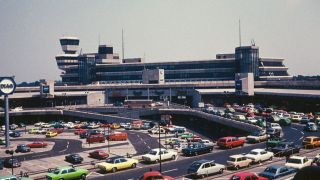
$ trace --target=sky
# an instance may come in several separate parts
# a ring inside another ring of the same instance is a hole
[[[217,53],[233,53],[235,48],[239,45],[239,36],[238,23],[241,18],[241,33],[242,45],[250,45],[252,40],[260,49],[260,57],[266,57],[285,58],[284,64],[289,67],[289,74],[294,75],[319,75],[320,65],[318,56],[320,37],[320,0],[199,0],[80,0],[0,0],[0,76],[14,76],[17,82],[25,81],[30,82],[42,79],[59,80],[61,71],[57,68],[55,56],[62,53],[58,40],[63,35],[80,37],[80,45],[83,53],[96,52],[99,44],[114,45],[114,52],[121,54],[121,30],[124,29],[125,57],[145,57],[146,62],[213,59]]]

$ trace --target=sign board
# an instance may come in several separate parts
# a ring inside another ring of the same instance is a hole
[[[49,93],[50,91],[50,87],[47,85],[43,86],[42,87],[42,92],[45,93]]]
[[[235,83],[235,89],[241,91],[242,89],[242,81],[241,80],[237,80]]]
[[[0,77],[0,95],[6,95],[13,94],[14,90],[15,92],[16,84],[13,78],[11,77]]]

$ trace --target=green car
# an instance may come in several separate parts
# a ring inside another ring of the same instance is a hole
[[[181,135],[181,139],[184,139],[191,138],[195,135],[192,133],[185,133]]]
[[[11,175],[6,175],[8,176],[0,176],[0,180],[32,180],[32,179],[24,177],[19,178],[15,176]]]
[[[87,169],[77,168],[72,167],[68,166],[64,167],[61,167],[54,169],[47,174],[46,177],[49,180],[67,180],[76,179],[80,179],[84,180],[88,174],[89,172]]]
[[[281,138],[276,137],[278,138],[269,138],[267,141],[267,146],[268,148],[272,148],[276,146],[277,146],[277,144],[281,143],[279,142],[283,142],[286,140]]]
[[[1,138],[0,141],[0,145],[5,145],[5,139]]]
[[[291,119],[287,118],[281,118],[279,121],[279,125],[282,126],[287,126],[291,125]]]
[[[265,128],[266,126],[266,122],[263,120],[257,120],[257,122],[255,124],[260,127]]]

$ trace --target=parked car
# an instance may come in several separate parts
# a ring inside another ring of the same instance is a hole
[[[314,136],[307,136],[309,137],[305,137],[302,142],[302,145],[306,148],[310,148],[319,147],[320,145],[320,137]]]
[[[261,163],[262,161],[271,160],[272,160],[272,159],[274,155],[274,153],[272,152],[267,151],[263,149],[254,149],[252,150],[247,154],[244,156],[252,160],[253,163]]]
[[[268,148],[271,148],[276,147],[277,144],[286,140],[280,137],[271,137],[273,138],[268,138],[267,143],[266,143]]]
[[[277,122],[277,124],[280,120],[280,117],[276,115],[270,115],[266,117],[266,121],[271,122]]]
[[[293,168],[300,169],[307,166],[310,166],[312,162],[312,159],[308,159],[307,157],[303,156],[291,156],[287,161],[285,165],[285,166]]]
[[[303,124],[307,124],[310,120],[308,116],[303,116],[302,118],[301,116],[300,123]]]
[[[174,178],[169,176],[163,175],[159,172],[157,171],[149,171],[151,172],[147,172],[142,175],[139,179],[140,180],[174,180]]]
[[[86,138],[86,142],[89,143],[96,143],[94,142],[104,143],[105,142],[105,138],[103,134],[97,134],[95,135],[91,135]]]
[[[221,148],[231,148],[239,146],[243,146],[245,142],[245,140],[244,139],[240,139],[236,137],[230,136],[226,137],[224,137],[219,139],[217,143],[217,145]]]
[[[10,124],[12,125],[9,125],[9,129],[12,130],[16,130],[14,129],[18,128],[18,125],[14,124]]]
[[[28,132],[30,134],[38,134],[39,130],[41,129],[39,128],[31,128],[33,129],[29,129]]]
[[[198,142],[201,143],[202,143],[208,146],[212,146],[212,147],[216,144],[211,141],[206,139],[200,139],[202,140]]]
[[[8,175],[4,176],[0,176],[0,180],[33,180],[31,178],[23,177],[19,177],[12,175]]]
[[[251,165],[252,161],[253,160],[246,157],[243,155],[233,155],[231,156],[230,156],[227,162],[227,166],[231,168],[237,169],[238,170],[239,168],[248,167]]]
[[[202,143],[190,143],[187,148],[182,149],[182,153],[186,156],[188,156],[202,154],[211,152],[213,150],[213,146],[208,146]]]
[[[279,165],[274,165],[267,167],[263,172],[259,173],[259,177],[260,176],[270,179],[275,179],[281,177],[286,176],[293,173],[297,172],[297,169]]]
[[[267,133],[271,138],[276,137],[280,137],[282,132],[282,130],[281,129],[275,128],[269,127],[271,128],[268,128],[266,132],[267,132]]]
[[[148,153],[142,156],[142,160],[145,162],[154,162],[156,163],[160,161],[160,151],[161,153],[161,161],[168,160],[175,160],[177,156],[177,152],[169,150],[156,148],[157,149],[153,149]]]
[[[291,116],[292,123],[293,122],[300,122],[301,118],[301,116],[299,115],[295,115],[297,114]]]
[[[55,132],[58,134],[59,134],[63,133],[64,129],[62,128],[55,128],[50,131]]]
[[[58,135],[57,132],[49,131],[46,133],[46,137],[54,137]]]
[[[21,133],[17,131],[14,131],[8,134],[10,135],[8,136],[13,137],[20,137],[21,135]]]
[[[29,146],[28,148],[28,146],[23,144],[19,144],[18,146],[17,144],[17,147],[15,151],[17,153],[22,152],[23,153],[32,151],[31,150]]]
[[[300,148],[300,146],[296,145],[292,142],[281,142],[279,143],[278,143],[276,147],[272,148],[272,152],[273,152],[275,156],[287,156],[291,155],[295,153],[299,153],[300,151],[301,146]]]
[[[318,127],[315,123],[311,122],[309,122],[305,125],[304,130],[304,131],[313,132],[317,132],[318,131]]]
[[[255,132],[254,132],[246,138],[247,142],[251,143],[255,143],[265,141],[267,140],[268,136],[266,133],[266,131],[257,131]]]
[[[194,136],[199,137],[195,135],[192,133],[185,133],[181,135],[181,139],[185,139],[194,137],[196,137]]]
[[[83,159],[79,154],[71,154],[66,156],[65,157],[65,161],[66,161],[73,164],[80,163],[82,163]]]
[[[268,180],[268,178],[263,177],[259,176],[254,173],[248,172],[240,172],[236,173],[230,177],[230,180]]]
[[[129,158],[125,158],[120,156],[116,156],[116,157],[109,158],[104,162],[97,164],[96,167],[97,167],[101,170],[105,172],[115,172],[122,169],[133,168],[134,168],[137,166],[138,162],[138,160]]]
[[[240,121],[245,121],[246,119],[247,118],[243,115],[234,115],[234,119]]]
[[[13,168],[20,167],[21,165],[21,164],[18,160],[17,158],[13,157],[13,158],[11,157],[9,158],[7,158],[5,159],[3,165],[4,163],[4,167],[9,168]]]
[[[83,129],[78,129],[75,131],[74,132],[75,135],[80,135],[82,133],[87,132],[87,130]]]
[[[109,154],[102,150],[96,150],[94,151],[93,151],[89,153],[89,157],[97,159],[105,159],[109,157]]]
[[[88,174],[90,172],[86,169],[81,168],[77,168],[66,166],[68,167],[61,167],[54,169],[50,170],[49,173],[46,174],[46,178],[49,180],[63,180],[76,179],[80,179],[84,180]]]
[[[284,118],[284,117],[279,120],[279,125],[282,126],[287,126],[291,125],[291,119],[289,118]]]
[[[222,174],[225,168],[225,166],[221,164],[215,163],[214,161],[210,160],[198,160],[200,161],[196,161],[191,164],[187,171],[189,172],[187,173],[195,176],[199,176],[203,178],[203,177],[218,173]]]
[[[43,148],[48,146],[48,143],[39,141],[37,141],[27,144],[28,147],[33,148]]]
[[[89,132],[87,131],[80,133],[79,136],[80,139],[84,139],[88,137],[89,136]]]
[[[124,141],[128,139],[128,134],[125,132],[116,132],[112,134],[111,134],[108,136],[107,137],[108,140],[111,141]]]
[[[0,138],[0,145],[5,145],[6,143],[4,138]]]

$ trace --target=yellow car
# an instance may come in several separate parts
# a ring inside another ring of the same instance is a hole
[[[314,136],[307,136],[309,137],[305,137],[302,142],[302,145],[306,148],[315,147],[319,147],[320,145],[320,137]]]
[[[138,160],[129,158],[119,157],[120,156],[116,157],[109,158],[104,162],[97,164],[96,167],[103,171],[108,172],[115,172],[122,169],[133,168],[135,168],[137,166]]]
[[[120,128],[120,124],[112,124],[111,127],[111,129],[119,129]]]
[[[30,134],[38,134],[39,130],[41,129],[39,128],[31,128],[33,129],[29,129],[28,132]]]
[[[46,133],[46,137],[53,137],[57,136],[57,132],[54,132],[50,131]]]

